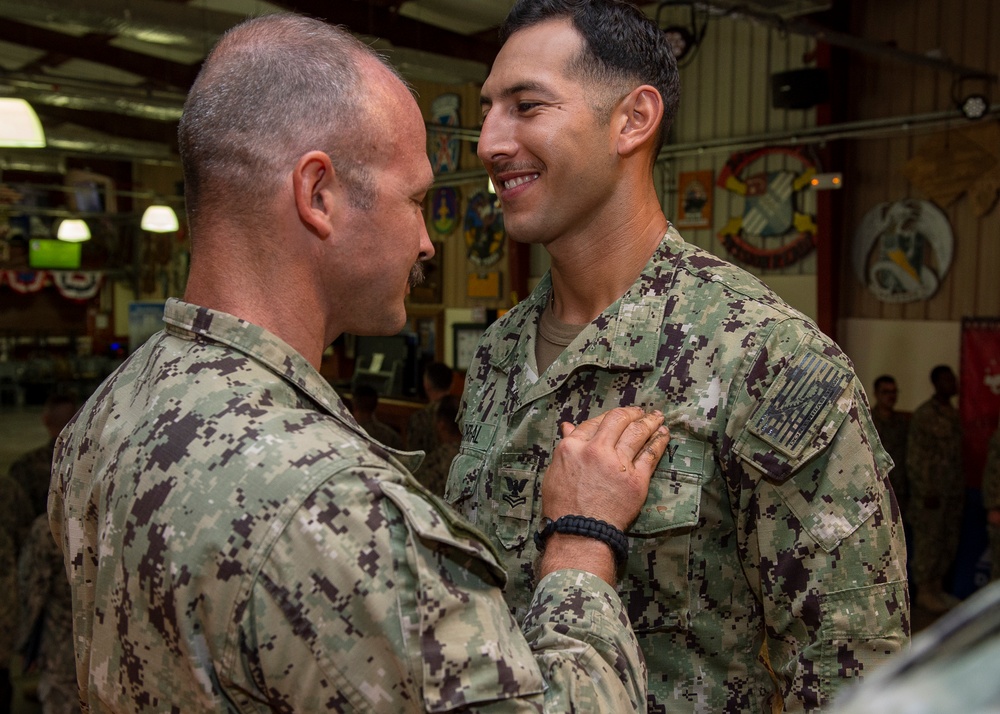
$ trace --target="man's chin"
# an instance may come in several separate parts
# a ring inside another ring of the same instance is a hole
[[[399,334],[407,322],[405,307],[401,304],[398,314],[390,316],[385,314],[369,321],[365,325],[360,325],[357,329],[348,331],[358,336],[393,336]]]

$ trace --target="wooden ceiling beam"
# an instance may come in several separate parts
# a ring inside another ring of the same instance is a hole
[[[478,36],[467,36],[408,18],[391,8],[369,3],[348,0],[332,3],[327,0],[281,0],[278,4],[286,9],[319,18],[334,24],[345,26],[355,33],[379,37],[399,47],[413,49],[491,65],[499,49],[499,45],[495,37],[489,42]]]
[[[105,35],[97,35],[78,37],[11,20],[4,20],[0,25],[0,40],[41,50],[59,58],[61,64],[68,56],[102,64],[143,77],[152,85],[158,88],[180,89],[186,91],[194,81],[200,65],[190,65],[154,57],[142,53],[115,47],[109,44]]]

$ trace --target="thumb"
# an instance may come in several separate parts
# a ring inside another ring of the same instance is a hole
[[[576,426],[569,422],[562,422],[560,425],[561,436],[564,438],[575,432]]]

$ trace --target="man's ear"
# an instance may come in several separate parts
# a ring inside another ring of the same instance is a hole
[[[647,143],[651,145],[662,122],[664,110],[662,96],[652,85],[640,85],[620,101],[616,116],[621,117],[620,130],[617,139],[617,147],[619,155],[628,156]]]
[[[334,169],[328,155],[320,151],[310,151],[300,157],[296,164],[292,177],[294,198],[300,220],[318,236],[324,238],[332,233],[336,207],[337,179]]]

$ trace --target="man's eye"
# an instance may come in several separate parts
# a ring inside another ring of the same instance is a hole
[[[519,112],[524,112],[529,111],[541,105],[537,102],[520,102],[516,105]]]

